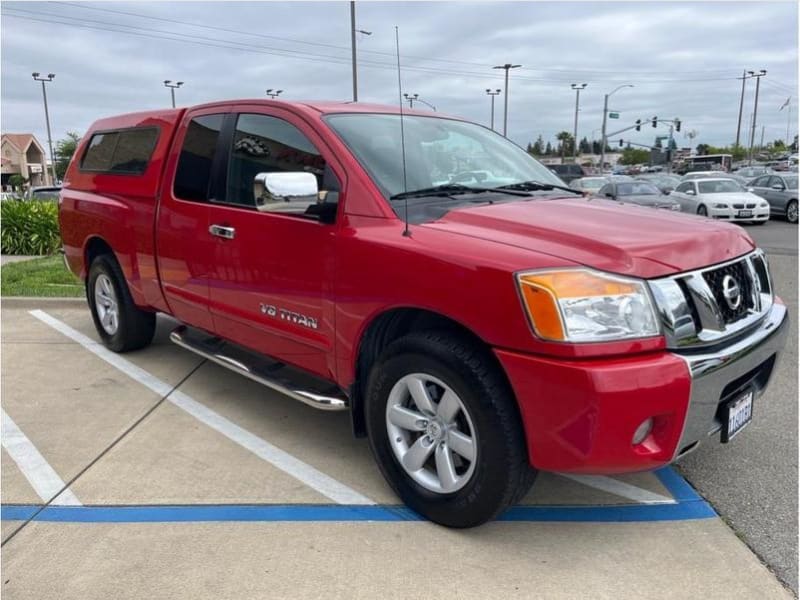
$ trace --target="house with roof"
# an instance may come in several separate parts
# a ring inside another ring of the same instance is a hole
[[[46,155],[43,147],[32,134],[28,133],[19,134],[3,133],[0,142],[0,172],[2,177],[1,182],[4,190],[9,185],[8,180],[14,175],[20,175],[28,181],[27,185],[32,187],[47,185],[52,185],[51,178],[48,172]]]

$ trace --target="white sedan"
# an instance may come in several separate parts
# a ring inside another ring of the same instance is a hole
[[[748,191],[732,180],[720,178],[685,181],[678,185],[669,197],[680,203],[682,212],[687,212],[722,220],[731,221],[741,221],[761,223],[765,222],[769,219],[770,211],[769,204],[762,198]]]

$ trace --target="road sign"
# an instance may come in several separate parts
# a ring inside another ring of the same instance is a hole
[[[609,112],[608,114],[608,118],[611,119],[619,119],[619,113],[617,112]]]

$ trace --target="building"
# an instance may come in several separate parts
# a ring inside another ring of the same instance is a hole
[[[14,175],[20,175],[28,181],[27,185],[31,187],[47,185],[52,185],[45,150],[32,134],[28,133],[19,134],[3,133],[0,143],[0,161],[3,190],[9,185],[9,179]]]

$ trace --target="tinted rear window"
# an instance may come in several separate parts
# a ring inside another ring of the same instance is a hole
[[[159,132],[158,128],[135,128],[94,134],[90,140],[81,163],[81,170],[136,175],[142,174],[146,169],[155,146]]]

